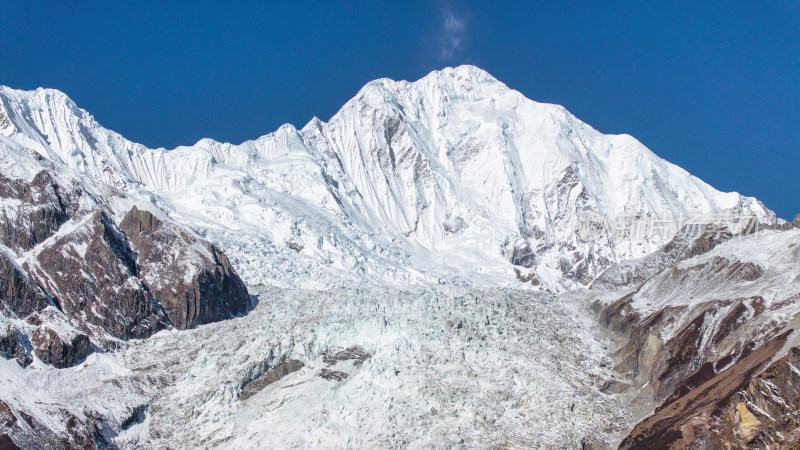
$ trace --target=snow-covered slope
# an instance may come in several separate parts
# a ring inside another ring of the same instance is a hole
[[[21,91],[0,87],[0,132],[45,156],[155,203],[224,248],[247,282],[306,287],[351,284],[367,279],[380,282],[439,281],[478,285],[518,285],[515,275],[556,290],[589,283],[611,263],[641,257],[667,243],[685,220],[727,220],[734,229],[742,223],[739,218],[755,216],[762,222],[775,223],[775,215],[756,200],[733,193],[721,193],[676,166],[662,160],[629,135],[603,135],[570,114],[562,106],[533,102],[476,67],[463,66],[436,71],[414,83],[381,79],[368,84],[326,123],[315,118],[300,130],[288,124],[268,135],[236,145],[204,139],[192,146],[170,150],[146,148],[104,128],[62,93],[52,90]]]

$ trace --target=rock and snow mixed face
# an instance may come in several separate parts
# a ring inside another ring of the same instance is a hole
[[[754,199],[717,191],[681,169],[662,160],[630,136],[602,135],[559,106],[533,102],[476,67],[463,66],[435,72],[413,83],[383,79],[369,83],[326,123],[315,118],[300,131],[289,124],[266,136],[235,145],[204,139],[192,146],[171,150],[146,148],[104,128],[60,92],[51,90],[21,91],[1,87],[0,132],[52,159],[154,202],[225,249],[248,282],[302,287],[350,284],[366,278],[383,283],[444,280],[476,285],[514,285],[514,269],[554,290],[587,284],[612,263],[641,257],[671,240],[678,226],[632,232],[626,221],[637,220],[645,223],[704,215],[756,216],[761,222],[775,222],[775,215]]]
[[[188,330],[163,331],[114,353],[93,355],[79,366],[60,370],[22,369],[13,361],[0,361],[0,379],[9,390],[0,397],[14,411],[32,411],[57,425],[74,416],[101,431],[102,440],[126,448],[201,447],[246,448],[281,447],[425,447],[441,445],[542,447],[546,448],[613,447],[664,399],[677,405],[675,417],[659,410],[624,441],[628,446],[665,439],[687,439],[684,423],[691,422],[704,442],[745,442],[756,437],[783,439],[770,425],[787,430],[797,422],[791,363],[779,359],[799,345],[797,300],[800,296],[800,230],[790,230],[735,236],[710,248],[694,242],[669,261],[670,246],[648,267],[652,275],[619,284],[601,283],[591,289],[561,294],[493,288],[414,287],[404,290],[382,287],[320,291],[255,288],[261,302],[248,316]],[[741,437],[728,416],[708,413],[691,399],[709,397],[726,414],[746,403],[745,411],[760,420]],[[783,370],[780,382],[762,369],[775,359],[772,370]],[[771,397],[754,388],[769,382]],[[766,396],[758,410],[747,401]],[[598,326],[598,316],[607,323],[611,336]],[[600,313],[592,315],[587,308],[593,300]],[[663,296],[654,295],[656,285],[662,286]]]
[[[707,233],[695,240],[677,239],[661,250],[640,260],[616,266],[601,276],[589,292],[585,302],[593,302],[601,321],[613,331],[618,343],[614,346],[620,375],[629,379],[627,389],[638,409],[629,412],[643,419],[623,443],[622,448],[647,448],[657,446],[720,448],[728,447],[793,448],[797,447],[797,414],[800,398],[791,368],[800,348],[800,229],[762,230],[746,236],[724,236],[719,240]]]
[[[0,215],[3,219],[0,237],[0,329],[29,347],[8,344],[7,354],[28,363],[34,358],[57,367],[70,367],[97,349],[113,349],[129,338],[144,338],[169,325],[182,329],[245,313],[251,306],[250,296],[223,253],[189,229],[180,226],[150,203],[131,198],[108,186],[88,179],[82,174],[54,163],[3,137],[0,141]]]

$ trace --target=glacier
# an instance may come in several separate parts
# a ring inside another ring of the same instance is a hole
[[[107,430],[108,441],[125,448],[188,448],[391,447],[470,446],[579,447],[590,444],[606,446],[630,420],[614,394],[602,390],[615,376],[611,358],[588,321],[575,320],[580,304],[561,301],[552,294],[532,291],[446,287],[418,287],[405,290],[374,286],[320,291],[258,287],[259,306],[247,316],[183,331],[163,331],[146,340],[133,340],[125,350],[109,354],[94,354],[78,367],[59,370],[22,370],[12,361],[0,361],[3,400],[53,419],[52,428],[61,429],[62,409],[101,413]],[[290,358],[303,361],[306,365],[244,400],[239,397],[244,384],[266,368]],[[353,346],[363,347],[371,355],[358,367],[350,361],[326,362],[325,354]],[[327,368],[348,374],[343,381],[322,378],[319,373]],[[131,421],[139,407],[145,420]]]

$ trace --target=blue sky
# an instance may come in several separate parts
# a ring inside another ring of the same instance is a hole
[[[733,190],[759,198],[782,217],[790,218],[800,211],[800,1],[746,2],[539,2],[430,1],[262,2],[26,2],[0,0],[0,83],[17,88],[53,87],[64,91],[105,126],[151,147],[191,144],[203,137],[238,143],[267,133],[288,122],[301,127],[314,115],[326,120],[365,83],[379,77],[415,80],[434,69],[466,63],[477,65],[533,100],[558,103],[603,133],[630,133],[661,156],[681,166],[721,190]]]

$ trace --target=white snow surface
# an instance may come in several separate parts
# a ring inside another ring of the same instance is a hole
[[[558,106],[531,101],[475,66],[462,66],[436,71],[415,82],[380,79],[368,84],[326,123],[314,117],[302,130],[287,124],[272,133],[238,145],[203,139],[194,145],[170,150],[146,148],[100,126],[89,113],[77,107],[64,93],[49,89],[22,91],[0,86],[0,133],[54,161],[63,164],[164,208],[174,219],[193,228],[223,248],[247,283],[310,288],[357,285],[365,280],[382,284],[446,282],[474,286],[518,286],[510,260],[517,254],[544,285],[557,291],[587,284],[612,263],[642,257],[671,239],[678,227],[658,233],[651,229],[639,234],[620,224],[633,217],[650,220],[701,214],[759,218],[760,222],[775,223],[775,215],[753,198],[718,191],[657,156],[629,135],[603,135]],[[595,232],[589,237],[575,231],[588,224]]]
[[[41,167],[82,186],[119,219],[134,205],[188,226],[224,249],[260,303],[248,316],[183,331],[165,330],[145,340],[121,342],[117,352],[95,353],[75,368],[55,369],[37,360],[27,369],[0,358],[0,397],[13,408],[32,414],[57,433],[64,432],[65,414],[101,416],[106,437],[121,448],[501,447],[548,448],[614,447],[636,420],[624,396],[603,388],[627,381],[614,371],[609,341],[586,308],[590,301],[612,302],[635,287],[621,282],[600,293],[582,288],[613,263],[629,261],[631,273],[647,269],[648,276],[633,298],[632,307],[644,316],[660,309],[730,299],[763,297],[768,309],[742,338],[761,343],[762,329],[796,326],[800,293],[800,231],[767,232],[732,239],[704,254],[664,268],[656,261],[635,262],[671,239],[677,229],[636,231],[619,223],[631,218],[726,217],[734,229],[750,216],[775,224],[775,215],[754,199],[716,190],[654,154],[630,136],[603,135],[558,106],[533,102],[475,67],[465,66],[434,72],[415,83],[381,79],[368,84],[326,123],[315,118],[300,130],[288,124],[263,137],[236,145],[205,139],[190,147],[148,149],[104,128],[62,93],[52,90],[20,91],[0,86],[0,170],[6,177],[30,179]],[[239,396],[246,383],[288,358],[306,365],[243,401]],[[328,366],[324,356],[357,345],[372,355],[359,366],[347,360]],[[553,293],[521,289],[513,269],[536,276]],[[764,273],[748,282],[728,282],[725,277],[741,267]],[[323,368],[348,375],[340,381],[320,377]],[[11,255],[21,263],[34,264],[34,251]],[[58,235],[70,234],[81,224],[68,221]],[[19,318],[2,318],[20,328],[33,327]],[[34,161],[26,149],[34,149],[45,161]],[[675,324],[692,318],[689,310]],[[532,267],[512,266],[511,259]]]

